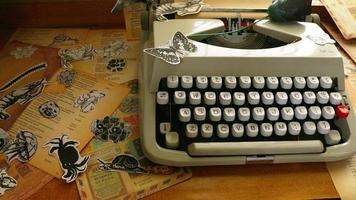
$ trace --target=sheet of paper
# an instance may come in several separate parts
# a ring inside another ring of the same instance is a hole
[[[88,62],[80,62],[76,63],[75,68],[96,75],[96,77],[101,78],[112,81],[118,83],[123,83],[135,79],[137,76],[137,72],[138,58],[140,49],[140,45],[139,41],[128,41],[126,36],[125,30],[113,29],[102,29],[98,30],[94,29],[91,29],[85,42],[87,44],[92,44],[96,50],[96,54],[93,61],[88,66]],[[119,66],[120,65],[120,69],[113,71],[114,66],[108,67],[110,61],[117,61],[116,65]],[[118,63],[121,62],[122,66]],[[113,45],[116,43],[118,45]],[[103,52],[105,52],[103,56]]]
[[[322,24],[325,28],[343,49],[351,58],[353,61],[354,62],[356,63],[356,39],[346,40],[340,33],[340,32],[334,24],[331,24],[322,22]]]
[[[341,47],[337,46],[337,48],[340,54],[342,55],[344,68],[344,72],[346,76],[353,75],[351,74],[356,73],[356,63],[354,63],[351,59],[344,51]]]
[[[137,82],[133,81],[125,84],[130,90],[130,94],[123,100],[113,116],[116,116],[127,123],[131,123],[131,135],[126,141],[116,144],[109,142],[103,142],[96,139],[92,140],[82,152],[91,155],[92,158],[89,162],[88,169],[85,173],[78,177],[77,182],[78,189],[82,200],[87,199],[99,199],[103,200],[110,199],[132,199],[141,198],[148,195],[178,183],[184,181],[192,176],[191,171],[187,168],[177,168],[159,165],[150,162],[144,155],[141,149],[140,142],[138,110],[138,89]],[[107,172],[99,169],[99,162],[96,160],[99,158],[106,161],[110,161],[118,155],[123,153],[130,154],[137,158],[142,166],[152,173],[144,175],[140,174],[129,174],[126,172]]]
[[[146,5],[142,3],[136,3],[124,8],[124,11],[125,25],[127,36],[127,40],[139,40],[141,36],[142,31],[141,26],[141,18],[142,14],[146,11]]]
[[[54,93],[45,93],[35,99],[31,103],[10,129],[9,134],[13,136],[20,130],[26,130],[32,132],[37,136],[38,148],[36,153],[29,163],[56,177],[60,178],[63,173],[58,162],[57,158],[48,154],[49,149],[42,147],[51,139],[57,137],[64,133],[68,135],[70,139],[76,140],[80,142],[79,149],[81,149],[89,142],[92,137],[90,130],[90,125],[93,120],[99,118],[109,115],[116,109],[121,101],[128,93],[128,89],[115,83],[99,80],[93,76],[82,72],[77,72],[76,78],[72,86],[63,93],[58,94]],[[60,109],[59,115],[56,118],[48,119],[41,116],[38,110],[39,106],[49,100],[53,100],[59,105]],[[101,92],[106,96],[93,100],[92,96],[84,96],[84,106],[77,108],[73,106],[75,99],[84,94],[89,94],[87,93],[93,90]],[[83,111],[91,106],[91,101],[95,109],[85,113]]]
[[[344,38],[349,39],[356,38],[356,1],[354,0],[321,0],[327,10],[331,16],[341,32],[344,37]]]

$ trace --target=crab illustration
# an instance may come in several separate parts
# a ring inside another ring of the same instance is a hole
[[[77,108],[80,107],[81,111],[85,113],[89,112],[95,109],[95,106],[100,98],[102,98],[106,95],[104,93],[96,90],[92,90],[87,93],[81,95],[74,101],[74,105],[73,106]]]
[[[16,134],[16,138],[12,143],[6,150],[5,153],[7,157],[9,162],[10,162],[15,159],[17,159],[22,162],[27,162],[33,157],[36,152],[37,148],[37,140],[36,136],[32,133],[28,131],[20,131]]]
[[[15,187],[17,186],[17,181],[12,177],[7,174],[5,169],[1,169],[0,174],[0,195],[3,195],[5,191]]]
[[[147,174],[148,172],[146,169],[142,168],[139,162],[134,156],[127,154],[123,154],[115,157],[111,162],[112,163],[106,162],[102,161],[104,160],[99,159],[97,160],[101,163],[99,167],[99,168],[103,170],[112,172],[121,171],[125,171],[129,173],[134,173]]]
[[[120,118],[110,116],[106,116],[104,119],[100,120],[96,120],[92,122],[91,127],[91,131],[97,139],[104,141],[110,140],[115,143],[122,141],[126,139],[130,136],[131,133],[130,128],[130,124],[126,123],[125,123],[119,119]]]
[[[79,142],[73,140],[69,140],[67,135],[63,134],[60,138],[54,138],[48,142],[45,146],[46,147],[50,147],[50,149],[49,153],[51,154],[56,153],[59,159],[61,166],[64,171],[64,175],[63,173],[62,179],[66,180],[67,184],[73,181],[77,178],[78,174],[85,171],[87,167],[88,159],[89,161],[90,156],[81,157],[76,147],[79,145]]]

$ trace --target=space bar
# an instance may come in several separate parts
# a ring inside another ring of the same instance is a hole
[[[322,142],[318,140],[307,140],[303,141],[278,141],[244,142],[213,142],[195,143],[191,143],[188,147],[188,153],[193,156],[220,156],[243,155],[254,155],[287,154],[291,154],[314,153],[319,153],[323,152],[324,148]]]

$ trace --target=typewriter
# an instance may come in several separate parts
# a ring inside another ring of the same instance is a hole
[[[212,33],[224,30],[224,23],[217,19],[176,19],[162,22],[154,22],[152,31],[146,33],[144,48],[167,46],[167,41],[171,40],[174,34],[178,31],[191,38],[190,42],[197,46],[196,52],[187,54],[178,65],[172,65],[147,54],[143,54],[142,66],[139,74],[141,94],[141,126],[143,151],[150,160],[162,164],[174,166],[221,165],[257,163],[278,163],[334,161],[348,158],[356,152],[356,120],[350,103],[345,92],[344,76],[342,59],[333,43],[323,43],[318,36],[326,35],[316,23],[300,22],[276,23],[266,19],[255,24],[252,28],[255,33],[271,42],[265,47],[257,45],[253,48],[241,48],[227,47],[215,40],[211,42],[193,36],[199,33]]]

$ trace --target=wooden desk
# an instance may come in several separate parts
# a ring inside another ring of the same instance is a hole
[[[238,166],[192,167],[193,177],[189,180],[144,198],[148,200],[159,199],[259,199],[312,199],[335,198],[339,197],[324,163],[305,163],[301,164],[250,165]],[[0,46],[2,46],[14,29],[5,29],[1,27],[15,27],[19,26],[30,27],[77,26],[92,26],[102,22],[105,25],[123,27],[122,13],[115,18],[96,9],[100,4],[101,10],[109,10],[115,0],[93,0],[91,4],[87,4],[85,8],[81,7],[77,2],[73,4],[56,2],[56,4],[39,3],[34,7],[29,2],[23,5],[9,4],[4,6],[0,5],[0,19],[12,19],[8,21],[0,21]],[[43,199],[80,199],[75,183],[67,184],[59,179],[54,179],[30,198],[34,200]],[[82,15],[75,20],[69,21],[78,9],[91,12],[90,16]],[[31,10],[37,14],[30,18],[25,14],[15,16],[14,10],[21,11]],[[47,16],[45,10],[52,10],[54,9],[62,11],[59,15],[55,13]],[[356,106],[356,94],[351,94],[350,99]],[[320,14],[326,13],[322,8],[318,7],[314,9]],[[45,15],[48,20],[40,21]],[[347,88],[350,92],[350,84],[346,83]]]

